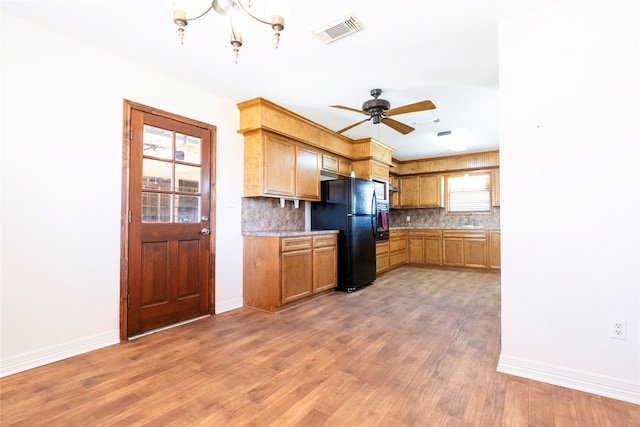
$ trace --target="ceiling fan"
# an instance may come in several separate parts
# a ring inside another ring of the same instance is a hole
[[[361,110],[339,105],[332,105],[330,107],[343,109],[369,115],[369,117],[336,132],[341,133],[372,119],[374,124],[382,123],[405,135],[413,131],[414,128],[398,121],[390,118],[390,116],[401,114],[428,110],[437,108],[431,101],[427,100],[390,109],[391,105],[389,101],[379,98],[382,92],[382,89],[373,89],[369,92],[373,98],[364,102]]]

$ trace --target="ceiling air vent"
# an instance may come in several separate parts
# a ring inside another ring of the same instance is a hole
[[[364,28],[353,14],[348,14],[348,15],[333,21],[311,32],[322,41],[327,44],[351,34],[352,34]]]

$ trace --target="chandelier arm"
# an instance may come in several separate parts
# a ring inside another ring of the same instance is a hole
[[[263,23],[267,25],[272,26],[272,23],[261,19],[250,12],[249,8],[244,5],[241,0],[232,0],[236,3],[241,7],[243,11],[249,15],[250,17],[259,22]]]
[[[186,21],[192,21],[200,18],[204,16],[213,9],[213,2],[206,11],[205,11],[201,14],[195,17],[186,19]]]

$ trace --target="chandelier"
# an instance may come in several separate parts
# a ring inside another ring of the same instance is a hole
[[[284,6],[282,1],[270,1],[268,13],[270,16],[270,20],[261,19],[251,11],[251,0],[248,0],[245,5],[244,0],[213,0],[210,6],[202,13],[193,17],[187,17],[186,2],[189,0],[173,0],[173,21],[178,27],[179,36],[181,44],[184,44],[184,32],[188,22],[198,19],[202,17],[212,10],[221,15],[229,18],[229,23],[230,43],[233,48],[235,61],[237,64],[238,59],[239,49],[243,43],[243,12],[250,17],[259,22],[268,25],[274,30],[275,40],[275,47],[278,48],[280,37],[280,32],[284,30]]]

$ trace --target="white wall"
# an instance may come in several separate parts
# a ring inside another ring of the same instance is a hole
[[[238,112],[235,103],[138,67],[6,14],[2,15],[2,83],[1,328],[2,376],[117,342],[119,334],[119,280],[123,98],[212,124],[217,126],[216,277],[216,312],[242,306],[242,240],[240,227],[243,160],[241,136],[237,134]]]
[[[502,350],[499,367],[501,371],[633,402],[640,403],[640,134],[640,2],[567,1],[540,13],[502,24],[500,35],[502,290]],[[610,338],[614,317],[627,321],[627,340]]]

